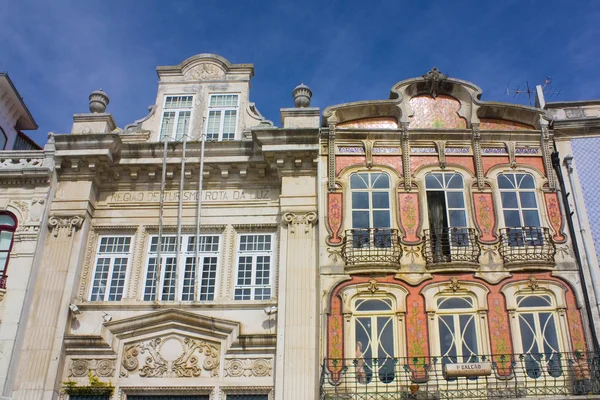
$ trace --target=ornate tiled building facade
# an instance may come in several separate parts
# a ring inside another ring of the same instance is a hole
[[[545,109],[481,101],[481,90],[473,84],[448,77],[437,71],[393,85],[389,99],[334,105],[322,111],[310,106],[312,91],[303,84],[293,89],[294,108],[281,108],[281,128],[263,118],[249,98],[252,64],[232,64],[218,55],[199,54],[175,66],[159,67],[157,100],[147,116],[119,129],[107,109],[108,95],[100,90],[90,94],[90,113],[75,115],[71,133],[51,135],[45,150],[20,159],[17,154],[0,154],[0,177],[44,175],[30,199],[26,190],[11,188],[18,200],[0,199],[4,212],[14,215],[3,229],[20,240],[21,226],[30,226],[36,278],[29,283],[28,313],[17,334],[23,345],[8,366],[4,395],[18,399],[126,400],[309,399],[412,399],[591,396],[600,392],[594,321],[597,314],[590,263],[581,263],[566,205],[564,176],[555,161],[559,133]]]

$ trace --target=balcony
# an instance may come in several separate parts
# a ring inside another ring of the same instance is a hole
[[[534,264],[536,267],[547,263],[549,267],[554,266],[554,258],[556,250],[555,245],[552,240],[548,228],[538,227],[513,227],[509,228],[504,228],[499,231],[501,237],[499,251],[504,260],[505,265],[510,268],[511,265]]]
[[[345,262],[348,267],[358,267],[368,265],[390,266],[397,269],[399,267],[402,250],[397,229],[379,228],[369,228],[367,229],[356,229],[346,230],[342,248],[342,256]]]
[[[424,230],[424,242],[423,253],[428,267],[442,267],[451,264],[461,264],[462,267],[465,264],[471,264],[476,269],[479,264],[479,258],[481,251],[477,238],[476,231],[471,228],[443,228],[441,229],[432,229]]]
[[[476,365],[482,376],[447,376],[446,365],[455,361],[455,357],[363,359],[326,359],[323,364],[320,385],[320,400],[389,400],[487,399],[526,398],[542,398],[546,396],[556,399],[574,395],[589,399],[591,395],[600,394],[600,353],[559,353],[537,354],[531,354],[487,356],[470,356],[469,362],[461,365]]]

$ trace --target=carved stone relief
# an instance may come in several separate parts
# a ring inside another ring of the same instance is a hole
[[[202,340],[176,335],[168,335],[168,336],[142,341],[124,346],[122,359],[120,377],[126,377],[136,375],[143,378],[187,378],[203,376],[218,376],[220,361],[220,345]]]
[[[37,167],[42,166],[44,159],[40,158],[19,159],[7,158],[5,159],[0,159],[0,168],[19,167]]]
[[[90,369],[94,375],[98,377],[113,377],[115,370],[115,364],[116,360],[110,359],[73,359],[70,361],[69,372],[69,377],[87,377]]]
[[[66,230],[68,236],[71,236],[74,230],[78,230],[82,225],[84,221],[83,217],[78,215],[72,216],[57,216],[55,215],[50,217],[48,221],[48,225],[54,236],[56,237],[61,230]]]
[[[272,360],[264,358],[238,358],[232,359],[225,360],[225,364],[224,371],[225,377],[263,377],[272,376]]]
[[[222,78],[225,74],[223,70],[216,65],[211,63],[201,63],[189,70],[185,75],[185,80],[213,80]]]
[[[300,214],[288,213],[284,214],[283,219],[284,222],[289,225],[290,231],[293,235],[297,232],[297,227],[304,226],[304,232],[305,234],[309,232],[311,226],[316,224],[317,220],[317,214],[314,212],[309,212],[305,214]]]

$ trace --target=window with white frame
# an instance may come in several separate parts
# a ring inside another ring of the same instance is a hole
[[[437,329],[439,337],[439,354],[442,358],[442,365],[450,363],[466,363],[479,361],[480,351],[480,342],[478,330],[478,322],[475,299],[469,296],[445,296],[443,297],[438,297],[436,301],[437,308],[436,319]]]
[[[193,96],[187,95],[182,95],[180,96],[166,96],[165,101],[162,118],[160,140],[181,140],[183,136],[188,134],[191,121],[191,113],[193,105]]]
[[[515,344],[518,351],[525,356],[524,360],[527,374],[530,378],[536,379],[543,375],[549,375],[556,378],[563,374],[561,363],[561,341],[560,327],[556,313],[556,307],[552,294],[517,294],[516,299],[517,308],[516,313],[518,323],[515,334],[517,339]]]
[[[221,141],[234,140],[236,135],[237,119],[239,105],[237,94],[214,94],[210,96],[208,112],[208,117],[206,131],[206,140],[216,140]]]
[[[101,236],[99,242],[95,262],[95,266],[91,291],[90,296],[90,301],[118,301],[122,299],[127,278],[127,271],[131,260],[132,236]]]
[[[238,237],[239,242],[237,256],[237,277],[234,292],[234,300],[267,300],[271,298],[272,282],[272,272],[271,267],[273,263],[273,234],[240,234]]]
[[[498,176],[498,185],[501,197],[505,227],[540,227],[540,221],[536,196],[536,189],[534,179],[532,175],[523,173],[503,173]]]
[[[359,383],[364,384],[370,383],[375,375],[377,380],[386,384],[392,382],[395,376],[394,365],[394,360],[397,356],[396,345],[397,333],[395,307],[391,298],[361,298],[355,300],[353,318],[354,322],[352,327],[354,339],[353,344],[356,378]]]
[[[189,301],[197,300],[204,301],[212,301],[215,297],[218,267],[220,262],[220,235],[201,235],[198,253],[196,253],[196,235],[180,235],[180,252],[177,251],[177,240],[175,235],[163,235],[162,239],[160,268],[157,270],[158,244],[158,236],[151,236],[143,299],[147,301],[156,300],[156,292],[160,293],[160,301],[172,301],[176,300]],[[198,262],[196,262],[196,254],[198,254]]]

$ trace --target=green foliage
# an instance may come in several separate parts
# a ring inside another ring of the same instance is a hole
[[[70,396],[111,396],[113,393],[115,388],[111,382],[106,383],[99,380],[99,378],[93,375],[91,370],[89,370],[88,375],[89,385],[82,386],[78,386],[77,382],[70,379],[67,381],[63,382],[63,392]]]

